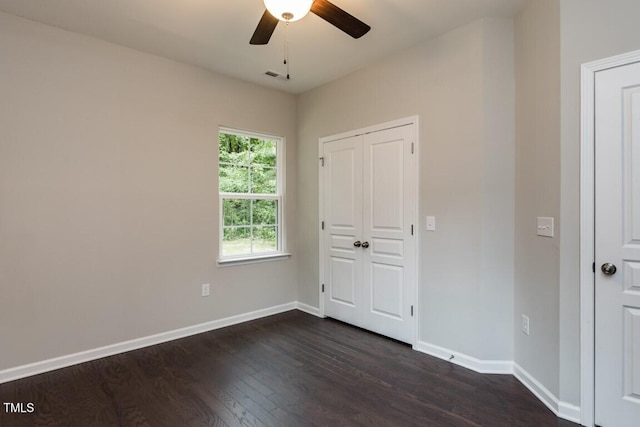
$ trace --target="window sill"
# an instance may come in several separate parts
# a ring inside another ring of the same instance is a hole
[[[268,262],[283,260],[287,259],[291,257],[291,253],[278,253],[276,254],[272,254],[260,256],[237,258],[223,259],[219,259],[217,263],[219,267],[225,267],[239,265]]]

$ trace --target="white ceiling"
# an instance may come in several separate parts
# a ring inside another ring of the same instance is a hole
[[[291,80],[269,77],[264,74],[268,69],[285,74],[283,59],[285,26],[280,23],[267,46],[251,46],[249,40],[264,10],[263,0],[0,0],[0,11],[45,23],[179,61],[200,66],[215,72],[294,93],[300,93],[361,68],[379,59],[482,17],[499,16],[512,16],[524,5],[524,0],[332,0],[333,3],[371,26],[371,31],[360,39],[353,39],[317,16],[311,14],[289,26],[289,43]]]

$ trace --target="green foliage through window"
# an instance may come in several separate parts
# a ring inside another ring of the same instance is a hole
[[[219,140],[220,192],[237,193],[272,194],[277,193],[277,142],[273,140],[253,138],[226,133],[219,133]]]
[[[273,253],[280,251],[279,220],[279,208],[281,201],[278,183],[278,139],[250,136],[220,131],[219,136],[219,189],[222,208],[222,228],[221,257],[249,256],[258,254]]]

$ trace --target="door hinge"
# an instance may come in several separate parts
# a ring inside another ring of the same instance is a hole
[[[414,143],[411,143],[411,154],[414,154]]]
[[[414,233],[414,226],[412,223],[411,228],[411,234],[413,237]]]
[[[321,223],[321,229],[324,230],[325,228],[325,223],[323,220]]]
[[[595,261],[592,265],[592,270],[594,274],[596,272],[595,263]]]
[[[321,286],[321,292],[324,293],[325,291],[325,286],[323,283]]]
[[[415,306],[411,305],[411,315],[413,318],[414,314],[414,307]]]
[[[323,157],[318,158],[321,160],[321,166],[324,167],[325,165],[325,158]]]

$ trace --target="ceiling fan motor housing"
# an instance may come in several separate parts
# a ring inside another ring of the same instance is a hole
[[[264,0],[265,7],[274,17],[282,21],[293,22],[303,18],[309,11],[314,0]]]

